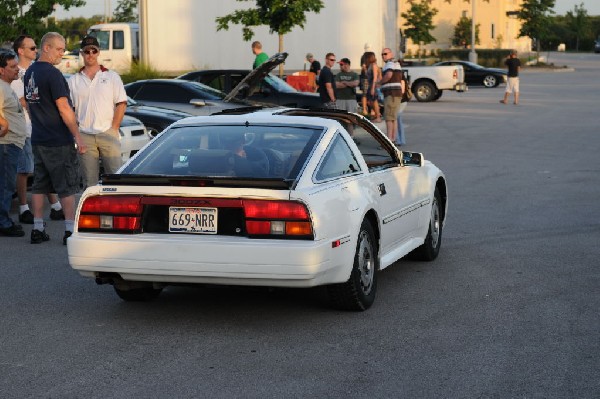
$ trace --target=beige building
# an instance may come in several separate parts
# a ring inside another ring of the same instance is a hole
[[[516,49],[520,52],[530,51],[531,47],[531,40],[527,37],[518,38],[521,22],[512,13],[520,9],[522,0],[475,0],[475,23],[479,25],[479,43],[475,48],[488,49],[496,48],[511,49]],[[432,21],[436,28],[431,32],[437,41],[421,47],[429,51],[433,49],[452,49],[452,38],[454,34],[454,27],[461,17],[471,18],[473,14],[473,0],[430,0],[431,7],[439,10]],[[408,0],[398,0],[400,9],[398,26],[403,30],[405,20],[401,17],[401,13],[407,12],[411,5]],[[407,51],[410,50],[414,54],[419,45],[407,39]]]
[[[234,0],[205,1],[191,0],[139,0],[140,10],[144,11],[140,17],[140,43],[143,49],[141,57],[156,69],[174,74],[197,69],[250,68],[255,57],[250,48],[250,42],[242,40],[242,26],[234,25],[227,31],[217,31],[215,18],[232,12],[238,9],[253,6],[250,2],[241,2]],[[400,47],[400,30],[404,29],[401,14],[409,8],[409,0],[324,0],[325,7],[318,13],[307,13],[304,28],[296,27],[284,37],[283,50],[289,53],[285,67],[290,72],[309,68],[305,56],[309,51],[323,64],[327,52],[334,52],[338,58],[349,57],[353,69],[359,69],[361,56],[367,47],[374,51],[381,63],[380,52],[385,47],[389,47],[397,54]],[[531,41],[527,38],[517,39],[520,24],[519,20],[507,17],[506,13],[520,9],[521,0],[476,0],[476,22],[480,24],[480,44],[476,48],[515,48],[520,51],[529,50]],[[471,17],[471,3],[464,0],[431,0],[432,6],[439,10],[433,23],[438,26],[433,33],[438,41],[424,47],[429,50],[450,48],[454,27],[462,15]],[[265,25],[254,28],[255,35],[252,40],[260,40],[267,55],[272,55],[279,50],[279,37]],[[199,3],[210,3],[209,7],[198,7]],[[418,47],[409,42],[408,46],[413,51]]]

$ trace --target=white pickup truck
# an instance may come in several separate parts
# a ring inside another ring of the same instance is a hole
[[[462,66],[451,65],[453,66],[403,66],[402,68],[407,71],[410,79],[412,92],[417,101],[422,102],[429,102],[438,100],[442,95],[443,90],[451,90],[459,92],[463,92],[467,90],[467,86],[464,80],[464,71]]]

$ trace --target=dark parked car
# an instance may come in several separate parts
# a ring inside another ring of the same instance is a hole
[[[163,130],[176,121],[193,115],[188,113],[160,107],[147,106],[128,97],[127,104],[126,115],[134,117],[140,120],[145,126],[150,136],[154,137]]]
[[[596,42],[595,40],[595,44],[594,51],[596,53],[600,53],[600,37]]]
[[[248,88],[241,90],[237,98],[241,98],[253,101],[268,103],[289,107],[323,107],[318,94],[312,93],[300,92],[277,76],[269,73],[265,75],[258,75],[248,83]],[[248,70],[205,70],[189,72],[177,78],[199,82],[228,94],[252,71]]]
[[[465,77],[465,83],[470,86],[473,85],[482,85],[489,88],[496,87],[501,83],[506,83],[507,77],[507,71],[502,69],[494,68],[487,68],[469,61],[451,60],[453,61],[445,61],[434,64],[435,65],[459,65],[463,66]]]
[[[219,90],[195,81],[180,79],[159,79],[141,80],[125,85],[126,92],[133,100],[142,102],[146,105],[159,106],[196,115],[208,115],[219,112],[235,109],[252,109],[268,107],[273,105],[263,102],[241,100],[243,93],[252,94],[260,81],[275,67],[286,60],[288,53],[277,53],[255,69],[245,75],[237,85],[227,94]]]
[[[207,115],[227,109],[249,106],[247,103],[240,104],[239,102],[226,102],[224,93],[199,83],[178,79],[150,79],[148,80],[142,80],[127,84],[125,88],[127,95],[136,101],[142,102],[146,105],[162,107],[188,113],[195,115]]]

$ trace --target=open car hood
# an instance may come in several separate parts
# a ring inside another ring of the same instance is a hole
[[[259,90],[259,85],[268,74],[276,67],[285,61],[288,55],[285,51],[274,55],[266,61],[253,70],[235,87],[231,91],[224,99],[225,102],[229,102],[237,98],[247,98]]]

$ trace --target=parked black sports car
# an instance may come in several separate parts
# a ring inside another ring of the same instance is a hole
[[[248,87],[240,92],[237,96],[238,98],[290,107],[323,107],[318,94],[312,93],[300,92],[288,84],[282,79],[270,73],[268,74],[258,74],[248,82]],[[248,70],[224,70],[209,70],[195,71],[187,73],[177,78],[199,82],[228,94],[252,71]]]
[[[462,65],[465,73],[465,82],[468,86],[475,85],[482,85],[488,88],[496,87],[501,83],[506,83],[507,77],[507,71],[502,69],[494,68],[487,68],[469,61],[453,60],[440,62],[433,65]]]
[[[161,107],[195,115],[207,115],[227,109],[250,105],[248,104],[239,104],[239,102],[229,102],[225,101],[226,94],[210,87],[194,82],[178,79],[148,79],[146,80],[140,80],[125,85],[125,90],[128,96],[147,105]]]
[[[124,85],[128,95],[136,101],[140,101],[147,105],[162,107],[176,110],[194,115],[209,115],[213,113],[241,108],[250,109],[269,107],[274,107],[261,96],[253,100],[247,101],[242,99],[254,94],[259,82],[275,67],[286,60],[288,53],[277,53],[251,72],[247,73],[228,94],[212,87],[190,79],[155,79],[141,80]]]

